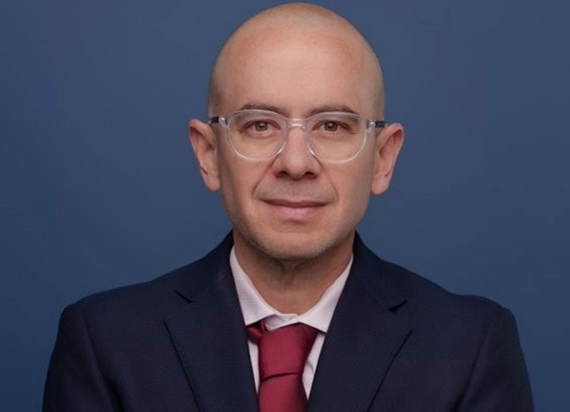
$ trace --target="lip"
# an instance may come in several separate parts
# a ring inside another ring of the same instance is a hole
[[[319,201],[304,199],[299,200],[285,199],[266,199],[265,203],[269,205],[273,211],[286,220],[294,220],[296,221],[308,219],[324,207],[325,203]]]
[[[292,208],[306,208],[319,207],[323,205],[323,202],[316,201],[312,200],[302,200],[280,199],[267,199],[265,202],[273,206],[278,206]]]

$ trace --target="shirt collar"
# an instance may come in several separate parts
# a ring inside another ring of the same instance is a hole
[[[353,259],[352,256],[347,266],[341,274],[329,288],[325,292],[321,298],[313,307],[303,314],[285,314],[278,311],[267,303],[254,286],[249,277],[242,268],[239,263],[235,251],[233,247],[230,254],[230,264],[236,286],[237,293],[244,320],[246,327],[265,318],[265,324],[268,330],[272,330],[295,323],[303,323],[313,327],[324,333],[326,333],[330,324],[334,310],[337,304],[347,279],[352,263]]]

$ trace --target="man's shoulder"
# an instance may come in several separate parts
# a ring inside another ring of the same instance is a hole
[[[429,319],[444,321],[459,325],[473,324],[478,319],[483,321],[499,316],[511,316],[508,310],[493,300],[480,296],[456,293],[449,290],[426,277],[404,267],[380,258],[366,247],[362,250],[367,263],[366,276],[361,276],[362,281],[371,292],[377,294],[380,299],[388,294],[397,295],[408,313],[416,320],[421,320],[423,324],[430,324]],[[461,277],[461,272],[456,274]]]
[[[132,302],[141,299],[145,300],[152,296],[159,298],[165,294],[175,291],[178,283],[191,272],[193,263],[181,267],[177,268],[151,280],[126,285],[94,293],[84,297],[73,304],[77,306],[87,307],[103,305],[121,304],[121,302]]]
[[[89,295],[68,306],[65,310],[82,312],[87,316],[95,316],[105,318],[112,318],[118,315],[143,317],[155,314],[161,316],[178,307],[187,297],[184,292],[191,288],[192,292],[197,294],[206,289],[216,281],[216,276],[222,272],[222,268],[229,267],[229,249],[226,239],[217,247],[201,258],[191,263],[178,268],[151,280],[111,289]]]
[[[387,270],[388,276],[392,276],[396,277],[400,288],[412,303],[417,302],[418,305],[425,309],[430,308],[446,311],[454,310],[475,311],[495,311],[502,308],[498,303],[486,297],[468,294],[455,293],[447,289],[443,286],[424,276],[402,266],[387,261],[383,261]],[[461,272],[456,275],[461,276]]]

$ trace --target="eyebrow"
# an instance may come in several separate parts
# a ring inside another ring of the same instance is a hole
[[[311,110],[308,114],[308,116],[324,112],[342,112],[354,114],[358,114],[355,110],[351,109],[348,105],[323,105],[315,108]]]
[[[259,103],[246,103],[245,105],[241,106],[238,110],[238,111],[247,110],[263,110],[275,112],[285,116],[285,111],[282,109],[276,106]]]
[[[307,113],[306,118],[316,114],[326,112],[342,112],[354,114],[358,114],[355,110],[351,109],[348,105],[322,105],[316,107],[312,109]],[[246,110],[265,110],[274,112],[282,115],[287,117],[286,110],[277,106],[260,103],[251,102],[253,103],[247,103],[240,107],[237,111]]]

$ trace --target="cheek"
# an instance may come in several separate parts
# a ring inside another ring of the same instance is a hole
[[[351,193],[347,194],[349,195],[350,208],[358,215],[363,215],[367,207],[370,196],[370,179],[361,179],[353,184]]]
[[[354,167],[342,174],[343,178],[338,184],[339,191],[342,190],[342,193],[338,193],[339,199],[344,199],[344,207],[349,209],[347,213],[353,213],[356,215],[362,215],[367,207],[371,192],[372,179],[373,173],[373,161],[372,156],[367,156],[364,162],[353,165],[359,167]]]
[[[240,193],[242,192],[243,178],[232,162],[231,153],[228,152],[226,147],[222,147],[219,153],[218,159],[220,180],[220,191],[224,205],[227,211],[231,216],[235,214],[235,209],[239,203]]]
[[[220,164],[220,173],[221,193],[224,204],[230,215],[236,219],[248,212],[248,205],[252,200],[256,188],[263,174],[265,168],[255,164],[241,162],[231,153],[227,153],[221,155]]]

